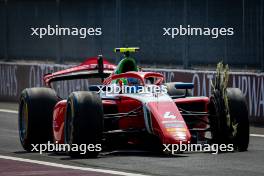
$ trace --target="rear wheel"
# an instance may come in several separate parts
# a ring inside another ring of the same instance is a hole
[[[20,142],[25,150],[30,151],[32,150],[32,144],[42,144],[53,140],[52,133],[52,123],[53,109],[58,100],[58,99],[54,90],[49,88],[29,88],[23,90],[20,97],[19,107],[18,124]]]
[[[229,105],[229,111],[231,119],[234,123],[234,125],[236,125],[232,135],[234,144],[236,148],[240,151],[246,151],[248,147],[249,143],[249,127],[248,110],[246,100],[242,93],[240,89],[236,88],[229,88],[228,90],[227,88],[227,93]]]
[[[224,99],[223,99],[221,94],[219,90],[214,91],[210,99],[209,108],[210,114],[209,119],[212,132],[212,142],[220,144],[233,144],[234,148],[240,151],[246,151],[248,147],[249,141],[249,128],[248,111],[246,102],[245,98],[239,88],[227,88],[226,93],[227,91],[228,108],[225,107]]]
[[[71,150],[67,153],[72,157],[97,157],[102,148],[101,147],[103,128],[103,109],[102,102],[99,96],[94,92],[80,91],[71,93],[68,99],[67,104],[67,110],[65,120],[65,143],[70,145],[70,150],[75,146],[79,147],[76,151]],[[84,151],[80,147],[88,149]]]

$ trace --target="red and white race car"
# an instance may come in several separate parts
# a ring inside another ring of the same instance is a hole
[[[192,97],[190,91],[193,87],[192,83],[173,82],[164,84],[164,78],[162,74],[154,72],[143,72],[136,66],[135,61],[129,54],[138,50],[138,48],[119,48],[115,51],[125,54],[117,66],[100,57],[89,59],[77,66],[43,76],[46,88],[25,88],[21,94],[19,109],[19,133],[21,144],[25,150],[30,151],[35,144],[44,144],[50,141],[57,144],[79,145],[84,144],[102,144],[102,149],[111,149],[126,146],[138,146],[150,149],[160,150],[164,144],[197,143],[228,144],[232,143],[237,150],[242,151],[247,150],[249,141],[249,127],[247,106],[244,97],[239,89],[224,87],[221,81],[221,73],[216,74],[216,83],[211,97]],[[53,82],[76,79],[82,79],[97,78],[103,82],[99,85],[90,85],[89,90],[72,92],[67,99],[60,98],[52,87]],[[90,150],[84,156],[88,157],[96,157],[101,150]],[[68,151],[69,156],[81,156],[80,151]],[[152,90],[143,92],[144,88]],[[131,85],[135,89],[130,89]]]

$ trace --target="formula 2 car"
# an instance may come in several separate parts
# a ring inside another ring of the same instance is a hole
[[[216,73],[212,94],[210,97],[192,97],[190,90],[194,87],[192,83],[173,82],[164,84],[164,77],[161,73],[140,71],[130,54],[139,50],[139,48],[116,48],[116,52],[124,53],[124,56],[117,66],[110,63],[101,56],[87,60],[80,65],[43,76],[46,88],[25,88],[21,94],[18,119],[20,141],[24,149],[30,152],[34,144],[43,144],[49,141],[58,144],[78,145],[85,144],[102,144],[103,149],[112,149],[118,146],[141,146],[159,150],[163,144],[198,143],[233,144],[236,150],[243,151],[247,150],[249,141],[249,131],[248,112],[245,98],[238,88],[227,88],[227,74],[222,73],[223,66],[220,64]],[[97,78],[101,81],[101,85],[90,85],[86,91],[76,91],[69,94],[68,98],[64,99],[60,98],[52,87],[52,83],[64,80],[81,79]],[[140,92],[140,88],[147,87],[166,88],[166,92]],[[96,150],[86,152],[85,157],[96,157],[100,151]],[[83,155],[78,151],[68,151],[69,156],[75,157]],[[112,87],[119,88],[116,93]],[[133,86],[133,90],[126,90]],[[124,92],[121,87],[126,87]]]

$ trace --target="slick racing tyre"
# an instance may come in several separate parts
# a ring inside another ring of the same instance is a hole
[[[233,135],[233,141],[236,148],[240,151],[246,151],[248,147],[249,143],[249,127],[248,110],[246,100],[242,93],[240,89],[236,88],[229,88],[228,90],[227,88],[227,93],[229,105],[229,109],[231,120],[233,120],[236,125],[237,123],[236,130]]]
[[[52,136],[52,127],[53,109],[58,100],[57,96],[54,90],[49,88],[27,88],[22,91],[20,98],[19,106],[18,123],[19,135],[20,141],[24,149],[30,152],[32,149],[32,144],[41,144],[49,142],[47,141],[52,141],[53,137]]]
[[[249,128],[248,111],[246,101],[240,89],[236,88],[227,88],[227,96],[228,102],[229,118],[225,112],[224,100],[221,96],[219,91],[215,91],[210,98],[209,108],[210,114],[209,119],[211,127],[212,133],[212,139],[213,143],[224,144],[233,144],[234,148],[239,151],[246,151],[248,147],[249,141]]]
[[[173,96],[184,96],[186,94],[186,90],[182,89],[176,89],[175,86],[175,82],[172,82],[168,83],[164,83],[164,85],[168,87],[167,88],[168,95]],[[191,96],[191,90],[189,89],[187,91],[187,95],[185,96]]]
[[[84,151],[80,151],[80,148],[77,150],[70,150],[68,153],[70,156],[75,158],[84,157],[92,158],[97,157],[101,149],[101,143],[103,131],[103,109],[102,102],[98,94],[94,92],[81,91],[71,93],[67,101],[66,113],[65,122],[65,143],[70,145],[70,149],[74,146],[80,147],[82,145],[89,146],[95,146],[93,149],[93,147],[89,150]]]

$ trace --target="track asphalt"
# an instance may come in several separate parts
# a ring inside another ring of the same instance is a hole
[[[17,104],[9,103],[0,103],[0,176],[6,176],[25,175],[29,176],[40,175],[54,175],[58,176],[63,175],[88,175],[95,176],[100,175],[104,176],[113,175],[136,175],[140,176],[147,175],[162,175],[166,176],[181,175],[198,175],[205,176],[213,175],[218,176],[222,175],[229,176],[239,175],[240,176],[259,175],[264,176],[264,128],[256,127],[251,127],[251,133],[249,150],[246,152],[237,152],[216,154],[204,153],[183,153],[172,157],[155,155],[153,153],[137,151],[115,151],[108,153],[104,153],[96,159],[72,159],[63,154],[57,155],[53,153],[46,153],[42,154],[36,153],[26,153],[22,148],[18,139],[17,120]]]

